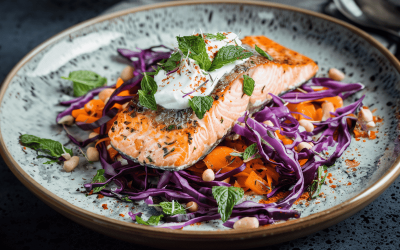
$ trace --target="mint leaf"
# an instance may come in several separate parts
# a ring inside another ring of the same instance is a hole
[[[248,147],[247,147],[243,153],[243,160],[246,160],[256,154],[258,151],[257,143],[254,143],[252,144]]]
[[[210,39],[214,39],[220,41],[224,40],[225,38],[226,40],[226,36],[221,33],[218,33],[215,35],[211,33],[205,33],[204,36],[205,34],[206,38]]]
[[[228,45],[221,48],[217,53],[213,61],[211,66],[208,70],[208,71],[212,71],[220,68],[237,60],[240,60],[245,59],[253,55],[253,53],[247,51],[243,48],[239,46],[232,45]]]
[[[141,87],[142,91],[143,91],[147,94],[149,94],[153,95],[157,92],[158,86],[153,77],[150,76],[145,72],[143,77],[141,81]]]
[[[229,186],[231,187],[223,186],[213,186],[212,189],[213,196],[216,201],[217,201],[218,207],[218,212],[220,213],[222,221],[225,222],[229,219],[231,214],[232,214],[233,207],[243,198],[244,194],[244,193],[243,189],[237,187]]]
[[[157,216],[152,216],[146,221],[142,219],[142,218],[137,215],[136,214],[136,219],[135,217],[137,223],[139,224],[146,225],[151,225],[156,226],[158,225],[160,220],[163,216],[162,214]]]
[[[243,158],[244,153],[242,152],[234,152],[230,153],[231,156],[235,156],[238,157]]]
[[[168,215],[185,214],[186,214],[186,210],[179,202],[173,201],[171,202],[160,202],[159,204],[155,205],[149,205],[152,206],[161,206],[163,210],[164,213]]]
[[[84,95],[89,91],[95,88],[100,87],[106,84],[107,83],[107,79],[101,76],[94,72],[81,70],[82,71],[76,71],[70,72],[68,77],[60,77],[63,79],[69,80],[73,82],[73,88],[74,96],[80,96]]]
[[[255,50],[261,55],[265,57],[269,60],[271,61],[274,60],[269,54],[260,48],[256,45],[255,46]]]
[[[27,134],[25,134],[20,136],[20,140],[21,144],[32,149],[45,153],[50,156],[58,158],[61,157],[64,152],[69,153],[73,157],[73,153],[71,149],[68,149],[64,147],[61,143],[50,139],[46,139],[40,138],[36,136]],[[49,158],[48,157],[44,156],[40,156],[43,157]],[[51,158],[50,158],[50,159],[55,160]]]
[[[162,68],[167,72],[171,71],[178,67],[182,56],[181,55],[179,52],[176,52],[172,54],[165,63],[161,63]]]
[[[203,38],[199,36],[185,36],[181,37],[177,37],[178,44],[179,48],[182,52],[186,56],[190,50],[189,57],[196,61],[199,65],[200,68],[207,71],[210,67],[211,66],[211,62],[208,56],[206,48],[206,44]]]
[[[96,174],[93,178],[91,182],[92,183],[103,183],[107,181],[105,177],[104,176],[105,170],[103,169],[99,169]],[[105,185],[98,187],[93,188],[93,193],[97,193],[104,189],[108,184],[105,184]]]
[[[203,118],[205,113],[211,108],[214,100],[211,96],[195,96],[194,98],[190,99],[189,100],[189,104],[190,106],[196,114],[196,116],[200,119],[202,119]]]
[[[156,67],[158,68],[154,68],[154,67],[152,68],[156,71],[144,72],[148,75],[153,76],[157,75],[162,68],[159,66]],[[163,59],[162,61],[164,61]]]
[[[246,95],[251,96],[254,90],[255,82],[252,78],[246,75],[243,75],[244,80],[243,81],[243,91]]]
[[[139,101],[141,105],[148,108],[153,110],[157,110],[157,106],[156,101],[154,95],[150,94],[145,94],[147,93],[142,90],[138,90],[139,96]]]

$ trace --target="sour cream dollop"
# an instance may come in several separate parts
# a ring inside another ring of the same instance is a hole
[[[158,89],[155,95],[156,103],[168,109],[184,109],[189,107],[189,100],[195,96],[206,96],[210,95],[216,86],[218,81],[222,78],[224,74],[229,72],[238,64],[244,63],[249,58],[242,60],[237,60],[230,64],[224,66],[211,72],[204,72],[194,60],[184,56],[181,60],[180,69],[176,72],[166,75],[168,73],[163,70],[158,73],[154,78],[158,86]],[[227,32],[218,32],[225,35],[226,39],[221,40],[205,38],[206,48],[209,59],[212,61],[219,50],[221,48],[228,45],[236,45],[241,46],[241,41],[235,33]],[[215,36],[218,33],[214,33]]]

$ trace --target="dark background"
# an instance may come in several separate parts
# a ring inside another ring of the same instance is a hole
[[[0,157],[0,249],[97,249],[150,249],[146,247],[131,244],[108,237],[90,230],[62,216],[43,203],[18,181]],[[18,0],[0,0],[0,83],[12,68],[22,57],[39,44],[50,37],[73,25],[99,15],[120,1],[105,0],[101,1],[35,0],[30,1]],[[400,221],[399,214],[400,182],[398,178],[382,195],[371,204],[350,218],[334,226],[303,238],[264,249],[382,249],[400,249]],[[294,2],[298,6],[322,12],[329,1],[320,0],[316,1],[292,0],[287,0],[286,3]],[[152,1],[137,1],[137,5]]]

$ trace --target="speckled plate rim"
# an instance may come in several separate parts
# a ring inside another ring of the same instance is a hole
[[[329,209],[301,218],[283,223],[251,230],[197,231],[184,231],[150,227],[116,220],[88,211],[73,205],[43,187],[25,172],[13,158],[7,148],[3,139],[0,127],[0,153],[9,168],[20,181],[41,200],[65,216],[83,225],[104,233],[103,227],[113,231],[108,235],[127,240],[126,235],[134,234],[140,237],[162,239],[180,241],[222,241],[227,240],[232,241],[239,240],[244,241],[258,238],[271,239],[264,244],[277,243],[300,237],[333,225],[357,212],[374,200],[400,175],[400,157],[398,157],[386,173],[371,186],[358,195],[344,202]],[[71,33],[94,24],[128,14],[147,10],[184,5],[211,4],[229,4],[250,5],[287,10],[309,15],[335,23],[351,31],[364,39],[380,51],[395,68],[400,72],[400,63],[385,47],[372,37],[363,31],[347,23],[326,15],[294,7],[274,3],[251,1],[219,0],[215,1],[209,0],[201,1],[179,1],[150,5],[129,9],[90,19],[67,29],[50,38],[32,50],[12,69],[3,82],[0,93],[0,104],[11,81],[18,71],[37,54],[50,45]],[[130,239],[136,242],[149,245],[157,244],[137,239]],[[241,243],[235,248],[241,248]]]

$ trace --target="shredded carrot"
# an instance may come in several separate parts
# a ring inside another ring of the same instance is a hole
[[[228,147],[232,148],[238,151],[239,152],[244,152],[247,147],[246,143],[245,142],[241,137],[240,139],[236,140],[225,139],[224,141],[224,145]]]
[[[245,186],[248,187],[257,194],[262,195],[269,193],[272,190],[271,183],[267,183],[264,179],[259,176],[253,171],[252,171],[247,179],[246,178]]]
[[[77,109],[73,110],[71,114],[75,119],[80,115],[88,115],[86,111],[83,109]]]
[[[87,113],[91,116],[95,117],[99,117],[99,119],[102,115],[102,112],[105,105],[104,106],[104,102],[98,99],[93,99],[84,105],[84,108]]]
[[[228,166],[235,168],[238,167],[243,164],[243,161],[238,157],[230,155],[231,153],[235,152],[235,150],[231,148],[224,146],[217,146],[212,152],[205,157],[203,161],[204,161],[207,167],[215,171],[219,171],[219,170]]]
[[[111,139],[108,137],[100,139],[96,142],[95,147],[100,143],[104,141],[109,142]]]
[[[81,114],[74,120],[77,122],[93,123],[94,122],[101,118],[99,118],[86,115]]]
[[[118,88],[125,82],[119,77],[117,80],[116,84],[116,88]]]

